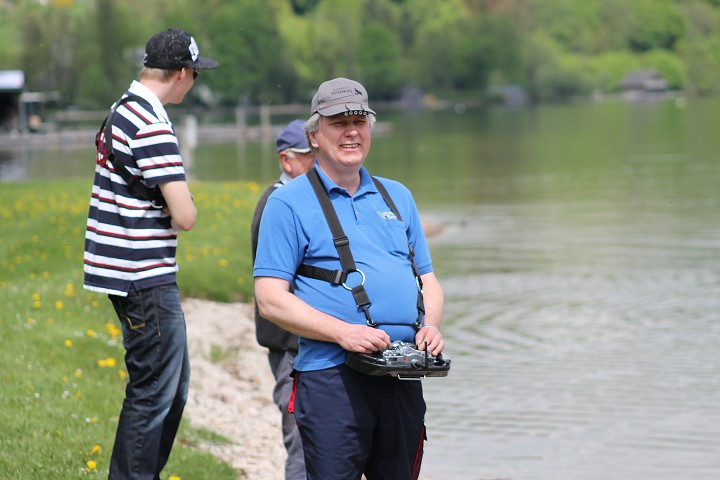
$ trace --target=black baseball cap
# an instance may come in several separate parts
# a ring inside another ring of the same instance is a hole
[[[219,66],[217,61],[199,56],[199,48],[194,38],[184,31],[176,29],[169,29],[154,35],[147,43],[143,63],[144,67],[168,70],[179,70],[183,68],[206,69],[213,69]]]

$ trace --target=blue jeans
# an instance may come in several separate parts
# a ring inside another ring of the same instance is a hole
[[[109,296],[120,321],[125,349],[125,362],[129,378],[120,416],[110,464],[109,480],[157,480],[168,459],[181,419],[188,393],[190,370],[184,314],[181,308],[177,284],[149,288],[139,291],[131,290],[127,297]]]

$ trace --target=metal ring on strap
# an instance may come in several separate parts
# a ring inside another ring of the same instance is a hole
[[[361,281],[360,285],[363,287],[366,279],[364,272],[363,272],[359,269],[354,270],[359,273],[360,273],[361,277]],[[341,285],[347,290],[351,292],[353,287],[348,287],[344,281]],[[347,281],[347,277],[348,279],[350,274],[348,274],[346,278]]]

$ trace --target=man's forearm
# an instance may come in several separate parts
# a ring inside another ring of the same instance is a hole
[[[429,273],[421,276],[423,284],[423,298],[425,306],[425,325],[440,327],[442,319],[444,304],[444,294],[441,286],[437,279],[433,273]]]

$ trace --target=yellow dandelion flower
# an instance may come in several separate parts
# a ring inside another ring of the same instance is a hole
[[[168,479],[169,480],[181,480],[181,477],[175,475],[171,475]]]
[[[90,460],[88,461],[87,462],[87,466],[90,470],[94,470],[97,468],[97,464],[95,461],[91,460]]]
[[[78,391],[73,395],[77,398],[80,398],[82,395],[80,391]]]
[[[94,300],[91,302],[91,306],[94,308],[98,308],[100,306],[100,302],[96,300]]]
[[[92,453],[96,454],[100,452],[101,450],[101,449],[100,445],[94,445],[92,448]]]
[[[80,368],[76,369],[74,373],[73,374],[76,378],[80,378],[81,377],[83,373],[82,369],[78,369]]]
[[[108,367],[114,367],[116,364],[116,362],[114,358],[109,357],[106,359],[106,363]]]
[[[87,336],[94,337],[96,332],[92,329],[88,329],[86,332]]]
[[[48,271],[44,271],[42,274],[42,275],[44,279],[48,279],[50,277],[50,273]]]
[[[97,362],[100,367],[106,367],[107,365],[107,361],[104,359],[99,359]]]
[[[32,295],[32,299],[36,301],[40,299],[40,294],[38,293],[33,293]]]
[[[118,370],[118,374],[121,379],[125,379],[127,377],[127,373],[123,370]]]
[[[59,310],[61,310],[63,307],[63,302],[59,300],[55,302],[55,308]]]
[[[41,302],[38,300],[33,302],[33,307],[37,309],[41,308]]]
[[[64,345],[67,347],[72,347],[73,343],[72,340],[68,339],[67,338],[64,342]]]
[[[218,265],[222,268],[228,267],[229,261],[226,259],[223,258],[218,260]]]
[[[113,324],[112,323],[109,323],[105,324],[105,330],[114,338],[122,334],[122,331]]]

